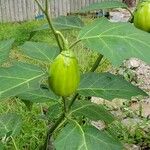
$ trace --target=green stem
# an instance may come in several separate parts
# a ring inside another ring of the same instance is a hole
[[[35,1],[43,13],[45,14],[45,11],[42,6],[39,2],[40,1],[36,0]]]
[[[73,48],[76,44],[80,42],[82,40],[78,40],[76,41],[70,45],[69,49]]]
[[[51,19],[48,12],[48,0],[45,0],[45,4],[46,2],[45,7],[46,5],[45,11],[39,2],[40,1],[36,0],[35,1],[41,10],[45,15],[48,22],[49,26],[51,29],[54,35],[58,45],[60,49],[61,52],[62,48],[61,44],[59,40],[59,38],[54,27],[53,27]]]
[[[43,149],[46,150],[48,150],[48,146],[50,145],[50,140],[52,135],[58,128],[63,121],[64,121],[66,112],[67,112],[66,99],[65,97],[62,97],[63,103],[63,112],[59,118],[49,130],[48,129],[47,135]]]
[[[69,118],[65,118],[68,116],[66,116],[63,120],[57,127],[55,130],[55,131],[61,127],[67,120]]]
[[[99,55],[92,67],[90,71],[93,72],[97,69],[103,57],[102,53],[101,55],[100,53]]]
[[[60,41],[59,40],[58,33],[57,35],[56,31],[53,26],[51,22],[51,20],[48,14],[45,14],[46,17],[49,25],[54,35],[58,45],[61,51],[62,51],[63,47],[62,48]]]
[[[79,93],[76,93],[73,97],[68,107],[68,111],[69,109],[70,111],[71,107],[79,95]]]
[[[45,0],[45,12],[49,13],[48,12],[48,0]]]
[[[15,148],[15,150],[19,150],[17,146],[13,137],[11,136],[12,141]]]
[[[66,98],[64,97],[62,97],[63,103],[63,109],[65,115],[67,111],[66,101]]]
[[[64,111],[62,114],[52,127],[48,130],[47,135],[43,149],[44,150],[48,150],[48,145],[50,145],[50,140],[52,135],[56,129],[61,123],[64,119],[65,117]]]
[[[61,40],[63,43],[63,50],[69,50],[68,42],[64,37],[60,31],[56,31],[57,35],[61,38]]]

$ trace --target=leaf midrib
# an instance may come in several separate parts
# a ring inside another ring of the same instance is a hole
[[[0,97],[1,97],[3,93],[7,92],[15,88],[27,83],[29,84],[29,82],[44,75],[46,73],[42,73],[44,74],[41,74],[32,78],[29,79],[23,82],[21,82],[21,83],[14,86],[10,88],[8,88],[5,90],[0,92]]]

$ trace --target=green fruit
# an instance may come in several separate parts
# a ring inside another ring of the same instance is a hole
[[[143,2],[138,5],[136,10],[134,14],[134,22],[133,20],[135,27],[136,27],[140,29],[145,31],[150,32],[150,2],[149,0],[144,2]]]
[[[68,50],[69,51],[65,51],[61,52],[62,53],[58,55],[50,66],[49,71],[49,83],[50,87],[54,93],[60,96],[66,97],[69,96],[75,92],[79,84],[80,76],[78,63],[76,58],[73,52]]]

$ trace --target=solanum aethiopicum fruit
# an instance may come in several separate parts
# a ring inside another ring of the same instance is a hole
[[[140,29],[145,31],[150,32],[150,2],[149,0],[144,2],[143,2],[138,5],[136,10],[134,14],[134,21],[133,21],[135,26]]]
[[[58,55],[50,66],[49,71],[49,84],[52,91],[56,94],[60,96],[66,97],[69,96],[75,92],[79,84],[80,76],[78,62],[74,54],[71,50],[65,50],[67,51],[63,51]]]

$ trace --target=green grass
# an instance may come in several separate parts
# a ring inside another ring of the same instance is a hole
[[[21,115],[22,121],[22,128],[21,132],[18,136],[14,138],[15,143],[17,146],[19,150],[25,149],[26,150],[38,150],[38,146],[43,144],[46,132],[46,123],[42,117],[43,116],[42,107],[45,107],[41,104],[34,104],[32,109],[30,112],[24,104],[23,102],[22,102],[18,99],[12,99],[10,100],[9,100],[1,102],[0,109],[0,114],[11,112],[14,112],[20,115]],[[11,150],[15,149],[14,148],[14,144],[11,140],[10,142],[6,143],[5,144],[6,149]]]
[[[9,99],[1,102],[0,107],[0,114],[6,113],[9,112],[16,112],[16,113],[21,115],[23,123],[22,124],[22,128],[21,132],[18,136],[13,139],[15,139],[15,143],[17,146],[19,150],[34,150],[39,149],[39,145],[43,145],[44,139],[46,132],[47,127],[46,125],[46,121],[42,118],[43,114],[42,109],[44,107],[48,108],[48,104],[34,104],[32,110],[30,111],[27,109],[23,102],[22,102],[18,99],[14,98],[16,99]],[[29,39],[31,31],[46,22],[47,21],[29,21],[31,22],[17,23],[10,23],[0,24],[0,40],[4,40],[6,39],[13,38],[15,39],[15,43],[11,52],[10,56],[10,60],[14,59],[29,62],[24,57],[20,51],[18,47],[18,46],[23,44],[23,43]],[[77,57],[78,58],[81,69],[82,72],[89,71],[97,56],[97,54],[87,49],[80,43],[76,46],[74,50]],[[34,41],[50,43],[56,44],[51,32],[46,30],[47,31],[41,31],[36,34],[30,41]],[[78,33],[78,31],[63,31],[64,35],[71,41],[74,41]],[[4,147],[8,150],[13,150],[14,148],[14,144],[11,139]],[[98,71],[104,71],[108,69],[109,63],[107,60],[102,66],[98,68]]]
[[[17,45],[17,46],[22,44],[27,40],[28,40],[30,33],[33,29],[39,26],[45,22],[46,21],[29,21],[31,22],[17,23],[6,23],[2,24],[1,22],[0,27],[0,40],[2,40],[10,38],[15,38],[15,45]],[[42,35],[41,33],[40,37]],[[42,39],[44,37],[43,35]]]

